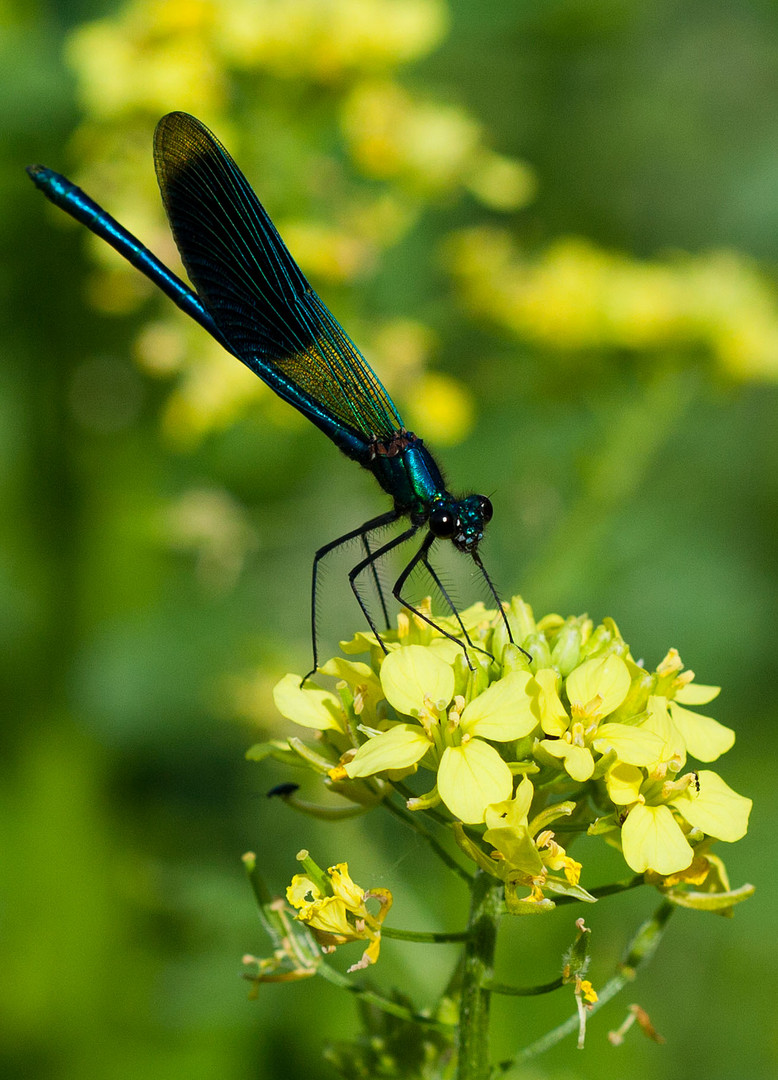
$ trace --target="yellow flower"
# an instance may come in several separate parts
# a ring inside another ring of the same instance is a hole
[[[653,673],[634,661],[614,622],[608,618],[596,628],[588,618],[548,615],[536,621],[529,606],[517,597],[504,609],[513,642],[502,617],[477,605],[461,614],[473,642],[489,654],[470,652],[471,669],[457,643],[418,618],[401,612],[397,631],[381,635],[389,651],[385,656],[368,632],[344,644],[345,653],[369,652],[369,663],[339,657],[321,670],[340,680],[335,693],[300,684],[299,677],[287,676],[275,690],[281,713],[318,733],[315,750],[298,740],[251,749],[253,758],[269,756],[305,764],[361,809],[391,795],[393,785],[418,771],[432,773],[435,783],[424,794],[405,796],[407,808],[421,812],[443,803],[453,816],[457,843],[477,865],[505,882],[507,904],[513,912],[548,910],[547,892],[572,892],[579,899],[590,898],[578,885],[581,869],[548,827],[557,816],[575,814],[567,829],[603,836],[619,847],[632,870],[662,879],[681,874],[692,885],[691,864],[707,858],[713,840],[736,841],[746,832],[751,803],[710,770],[691,771],[686,763],[688,754],[708,763],[731,747],[732,731],[694,709],[715,699],[719,688],[697,684],[672,649]],[[542,812],[533,818],[529,808],[535,791],[542,792]],[[455,635],[459,628],[453,618],[442,618],[439,625]],[[518,887],[530,888],[529,898],[515,895]]]
[[[593,356],[604,348],[660,351],[705,349],[726,375],[736,380],[748,379],[774,382],[778,376],[778,307],[769,285],[744,258],[733,253],[720,252],[643,262],[597,247],[584,239],[565,237],[556,240],[534,258],[516,247],[506,230],[482,229],[463,230],[452,237],[448,245],[450,267],[470,308],[479,315],[486,315],[519,337],[558,350],[589,350]]]
[[[526,687],[532,678],[528,672],[513,671],[489,686],[467,704],[462,696],[454,697],[455,677],[451,664],[423,646],[409,645],[391,652],[383,661],[380,678],[386,699],[398,713],[413,720],[393,723],[387,730],[373,733],[343,767],[350,779],[414,767],[425,759],[426,766],[437,773],[437,794],[454,816],[466,823],[481,823],[487,806],[511,797],[514,778],[508,765],[491,742],[512,742],[533,731],[538,722]]]
[[[308,926],[326,952],[333,951],[339,945],[364,939],[369,943],[360,961],[348,968],[350,972],[361,969],[377,961],[380,949],[380,927],[392,904],[392,894],[386,889],[362,890],[349,876],[347,863],[340,863],[327,869],[327,879],[304,851],[302,861],[308,865],[309,872],[295,875],[286,892],[288,902],[299,911],[296,918]],[[366,905],[371,899],[379,902],[378,914],[373,914]]]
[[[573,895],[578,899],[593,899],[578,885],[581,867],[554,838],[554,833],[546,827],[554,819],[568,815],[574,808],[574,802],[560,803],[533,820],[529,816],[534,793],[533,783],[525,776],[521,781],[513,798],[488,806],[485,812],[486,830],[483,835],[484,842],[493,848],[491,856],[495,863],[494,872],[506,882],[506,901],[510,910],[517,912],[530,910],[529,905],[543,905],[544,909],[550,908],[543,891],[566,895]],[[515,895],[518,886],[530,887],[530,895],[521,899]],[[564,878],[555,877],[550,871],[563,871]]]
[[[623,703],[630,688],[631,678],[628,666],[619,655],[610,655],[587,660],[572,670],[566,679],[564,689],[569,702],[569,712],[565,707],[557,690],[559,679],[554,670],[545,669],[537,673],[534,680],[540,687],[541,726],[546,734],[556,737],[542,740],[541,747],[550,756],[560,760],[570,777],[579,782],[587,781],[595,771],[595,753],[601,755],[612,751],[621,762],[633,766],[647,766],[658,759],[662,746],[659,736],[649,730],[632,725],[602,721]]]
[[[388,80],[362,84],[354,90],[344,110],[343,126],[353,154],[363,171],[378,178],[400,178],[415,190],[427,193],[450,188],[461,182],[471,169],[471,163],[476,156],[481,136],[479,125],[465,112],[455,107],[417,101],[397,84]]]
[[[440,39],[446,27],[446,10],[440,0],[287,0],[283,3],[253,0],[233,0],[220,6],[221,19],[213,34],[231,60],[241,66],[265,69],[280,78],[305,79],[333,83],[358,73],[389,69],[428,53]]]
[[[576,993],[580,993],[584,1000],[588,1003],[593,1004],[598,1001],[598,996],[590,981],[582,978],[576,987]]]
[[[643,786],[645,791],[629,812],[621,828],[621,843],[626,863],[637,872],[653,871],[664,876],[685,870],[693,862],[694,850],[688,839],[690,830],[695,829],[708,836],[732,843],[746,834],[752,801],[733,791],[714,771],[703,770],[688,774],[677,781],[665,782],[652,798],[650,780]]]

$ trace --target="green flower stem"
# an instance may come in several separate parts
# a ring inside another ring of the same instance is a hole
[[[488,988],[494,993],[512,996],[536,996],[551,992],[559,988],[564,985],[563,978],[560,976],[550,982],[531,987],[516,987],[505,984],[491,982]]]
[[[263,910],[271,904],[273,898],[257,868],[255,853],[252,851],[245,854],[242,858],[243,864],[258,906]]]
[[[502,883],[479,869],[473,881],[469,929],[471,936],[466,946],[461,971],[461,986],[457,1080],[485,1080],[492,1074],[489,1059],[489,1028],[491,993],[488,983],[492,980],[498,921],[502,902]]]
[[[657,909],[651,918],[641,925],[631,943],[618,972],[598,993],[598,1000],[591,1008],[590,1013],[596,1012],[635,978],[637,970],[651,958],[659,945],[669,919],[676,907],[665,900]],[[577,1013],[524,1049],[515,1058],[500,1063],[497,1068],[501,1072],[507,1072],[519,1062],[535,1057],[551,1048],[567,1036],[579,1031],[579,1018]]]
[[[293,797],[289,797],[284,800],[289,807],[297,812],[307,816],[326,821],[339,821],[357,817],[366,813],[366,808],[360,805],[343,807],[327,807],[314,803],[301,800],[297,800]]]
[[[423,837],[440,860],[470,886],[473,880],[472,876],[440,843],[421,823],[421,819],[415,816],[410,812],[397,806],[390,799],[386,799],[381,805],[393,814],[408,827]]]
[[[291,933],[288,918],[284,910],[278,907],[258,869],[255,852],[248,852],[241,857],[257,904],[260,919],[272,941],[275,949],[284,951],[300,970],[307,970],[312,973],[316,968],[320,960],[320,952],[306,928],[297,923],[297,932]]]
[[[430,1017],[413,1011],[390,999],[374,991],[365,989],[354,983],[346,976],[331,967],[325,962],[321,962],[318,967],[316,973],[337,987],[357,997],[362,1001],[375,1006],[383,1011],[409,1023],[420,1025],[437,1030],[449,1036],[451,1035],[452,1026]]]
[[[432,944],[462,942],[470,939],[470,931],[446,932],[425,932],[404,930],[381,926],[381,937]]]

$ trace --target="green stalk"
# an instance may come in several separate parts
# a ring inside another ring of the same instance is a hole
[[[381,938],[387,938],[431,944],[458,943],[468,940],[470,931],[438,932],[431,932],[404,930],[383,925],[381,929]]]
[[[502,897],[502,883],[478,869],[473,881],[468,931],[471,936],[466,946],[461,971],[461,989],[458,1046],[458,1061],[457,1080],[487,1080],[491,1071],[489,1060],[489,1029],[491,994],[490,984],[493,974],[497,929]]]

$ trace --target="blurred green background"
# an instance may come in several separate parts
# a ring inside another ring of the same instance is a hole
[[[0,610],[3,695],[0,1073],[5,1077],[233,1080],[329,1075],[320,1048],[357,1030],[353,1004],[319,981],[265,988],[253,1003],[239,977],[241,954],[265,948],[239,857],[255,849],[274,890],[282,891],[303,845],[324,865],[347,858],[356,881],[395,892],[394,926],[457,929],[467,900],[397,825],[378,816],[332,829],[294,816],[263,794],[284,775],[243,762],[244,749],[263,735],[287,731],[271,706],[274,681],[309,664],[308,587],[313,549],[386,506],[372,482],[137,276],[43,201],[22,170],[36,160],[69,174],[170,263],[176,259],[155,190],[150,141],[157,118],[173,108],[195,112],[229,145],[317,288],[378,369],[407,421],[439,452],[454,486],[490,493],[496,512],[483,553],[504,595],[520,591],[537,611],[614,616],[635,654],[653,665],[674,645],[700,681],[724,686],[712,713],[739,733],[720,773],[756,803],[748,839],[720,847],[735,886],[751,879],[759,892],[729,920],[679,911],[660,952],[632,989],[593,1018],[585,1052],[566,1042],[525,1071],[529,1077],[773,1077],[778,1069],[778,1013],[775,1008],[775,755],[763,741],[775,733],[778,311],[778,9],[772,4],[556,0],[502,4],[471,0],[196,0],[109,5],[99,0],[6,0],[0,7],[3,364],[0,368]],[[524,985],[554,978],[577,911],[505,926],[498,977]],[[585,912],[593,933],[595,985],[603,983],[657,896],[646,888]],[[387,941],[375,977],[385,988],[397,982],[427,1006],[445,983],[453,952]],[[495,1002],[495,1053],[505,1058],[570,1014],[572,996]],[[326,654],[362,625],[336,565],[326,579]],[[637,1000],[668,1042],[658,1047],[635,1032],[616,1050],[604,1036]],[[586,886],[624,875],[617,862],[581,847]],[[458,577],[463,602],[480,597],[466,571]]]

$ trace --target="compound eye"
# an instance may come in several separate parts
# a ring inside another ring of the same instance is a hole
[[[493,518],[493,507],[491,502],[486,496],[479,496],[480,507],[482,515],[483,523],[486,524]]]
[[[436,538],[451,539],[456,533],[458,526],[457,516],[450,511],[442,507],[436,507],[431,510],[428,523],[430,530]]]

